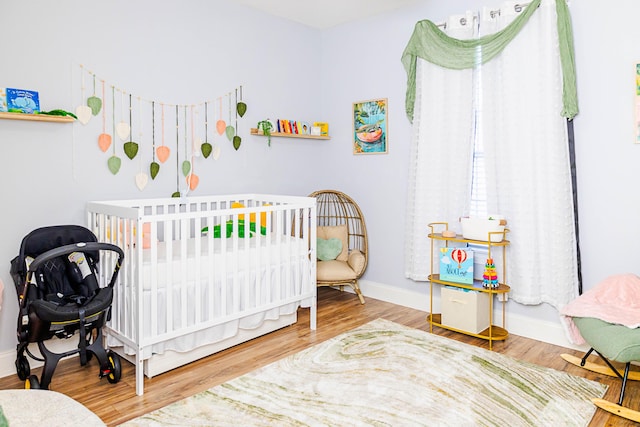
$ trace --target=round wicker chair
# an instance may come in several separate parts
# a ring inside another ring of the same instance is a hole
[[[341,192],[333,190],[322,190],[311,193],[309,196],[317,199],[317,221],[319,238],[339,237],[343,242],[343,253],[335,260],[318,261],[317,268],[317,286],[339,286],[340,290],[344,290],[344,284],[352,287],[363,305],[365,301],[359,286],[358,281],[366,269],[368,261],[368,241],[364,217],[359,207],[353,199]],[[346,224],[346,234],[340,235],[343,231]]]

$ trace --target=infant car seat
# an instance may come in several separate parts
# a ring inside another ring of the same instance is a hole
[[[119,356],[111,351],[106,351],[102,344],[102,329],[109,317],[113,296],[113,289],[124,254],[118,246],[106,243],[98,243],[94,234],[86,228],[75,225],[63,225],[38,228],[23,238],[18,256],[11,261],[11,274],[16,287],[20,307],[17,325],[17,349],[16,368],[19,378],[25,381],[25,388],[47,389],[59,360],[78,353],[82,367],[95,355],[100,365],[100,377],[106,376],[110,383],[117,383],[122,375]],[[71,337],[79,331],[79,348],[62,353],[54,353],[45,346],[44,342],[54,337],[66,339]],[[117,256],[109,283],[101,285],[98,280],[98,267],[101,251],[116,252],[110,254],[112,260]],[[30,367],[25,353],[35,360],[44,361],[44,368],[40,380],[34,375],[30,375]],[[27,345],[36,342],[43,358],[32,355]]]

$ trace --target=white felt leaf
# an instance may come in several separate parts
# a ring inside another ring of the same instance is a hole
[[[148,182],[148,176],[147,174],[143,172],[139,172],[135,177],[135,181],[138,188],[141,191],[145,188]]]
[[[127,141],[128,138],[130,133],[130,127],[127,123],[123,122],[121,122],[117,124],[116,128],[116,132],[119,138],[123,141]]]
[[[219,146],[217,144],[215,147],[214,145],[212,152],[212,156],[214,160],[218,160],[220,156],[221,152],[221,150]]]
[[[199,137],[198,136],[195,140],[194,144],[195,146],[192,154],[196,157],[200,157],[201,155],[201,147],[203,143],[202,139]]]
[[[92,116],[92,112],[91,108],[85,105],[81,105],[77,107],[76,108],[75,113],[78,119],[78,121],[84,125],[88,123]]]

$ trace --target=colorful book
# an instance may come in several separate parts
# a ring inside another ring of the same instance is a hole
[[[473,284],[473,252],[464,248],[456,248],[448,247],[440,249],[440,260],[439,264],[440,268],[440,280],[457,283],[466,284]]]
[[[7,111],[12,112],[32,114],[36,114],[40,111],[39,98],[38,92],[29,90],[22,89],[6,88],[6,95]]]
[[[5,88],[0,88],[0,112],[7,112],[8,110],[7,105],[6,92]]]
[[[315,122],[314,121],[313,126],[317,126],[320,127],[320,135],[323,136],[328,136],[328,123],[324,122]]]

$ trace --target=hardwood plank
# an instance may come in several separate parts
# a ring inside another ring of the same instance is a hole
[[[197,361],[188,365],[150,379],[145,379],[145,392],[143,396],[135,396],[134,366],[123,360],[123,379],[117,384],[109,384],[106,379],[98,380],[98,365],[94,359],[86,367],[81,367],[76,358],[61,361],[52,380],[50,389],[66,394],[82,403],[94,412],[110,426],[115,425],[217,385],[378,318],[384,318],[407,326],[429,331],[429,326],[426,321],[427,313],[368,298],[363,306],[354,294],[326,287],[318,288],[318,329],[314,331],[309,330],[309,309],[300,309],[298,323]],[[560,354],[568,353],[581,358],[580,352],[512,335],[504,341],[493,342],[493,350],[518,359],[567,372],[610,385],[604,399],[617,403],[620,390],[620,382],[613,378],[577,367],[563,360]],[[638,425],[632,422],[598,409],[589,427],[625,427]],[[488,341],[435,327],[433,333],[487,349]],[[630,380],[627,389],[624,405],[632,409],[640,409],[640,384]],[[0,378],[0,389],[22,388],[23,384],[16,375]],[[40,375],[41,368],[32,370],[34,374]],[[598,362],[596,356],[591,356],[594,362]]]

